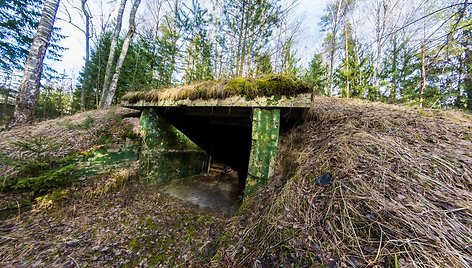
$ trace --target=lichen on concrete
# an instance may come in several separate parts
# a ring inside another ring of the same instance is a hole
[[[200,174],[204,172],[207,160],[207,153],[199,147],[181,132],[162,117],[158,115],[151,109],[147,109],[143,111],[140,121],[143,140],[140,161],[141,181],[147,184],[158,183],[195,175]]]
[[[276,157],[279,134],[280,122],[280,109],[267,109],[255,108],[253,112],[252,135],[252,143],[248,171],[248,175],[245,187],[245,197],[248,197],[260,187],[267,184],[268,179],[272,174],[274,169]]]

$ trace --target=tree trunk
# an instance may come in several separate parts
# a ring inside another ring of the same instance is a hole
[[[248,2],[247,7],[246,19],[243,37],[242,42],[243,40],[242,46],[241,57],[239,65],[239,72],[241,77],[244,73],[244,69],[245,61],[247,50],[247,39],[249,28],[249,19],[251,16],[250,10],[251,11],[255,14],[255,11],[250,9],[252,9],[252,0],[249,0],[249,4]],[[252,21],[253,26],[254,25],[254,21]]]
[[[119,80],[120,73],[130,45],[134,36],[136,27],[135,22],[135,18],[137,10],[140,4],[141,0],[135,0],[135,1],[130,12],[129,25],[129,29],[126,37],[124,41],[123,45],[116,67],[115,72],[111,81],[109,88],[108,94],[103,97],[101,104],[102,108],[111,106],[116,93],[118,78]]]
[[[236,76],[236,73],[234,61],[235,57],[233,56],[237,53],[235,50],[236,35],[234,32],[231,37],[230,47],[229,58],[229,64],[226,76],[226,78],[229,77]]]
[[[465,54],[464,65],[469,67],[464,67],[467,68],[463,71],[468,72],[469,70],[469,74],[465,76],[463,80],[464,90],[467,95],[466,106],[467,110],[472,110],[472,76],[470,75],[470,71],[472,67],[472,51],[469,47],[469,49],[467,49]]]
[[[424,94],[426,86],[426,58],[425,60],[426,54],[426,27],[425,22],[423,25],[423,37],[421,51],[422,74],[422,79],[421,86],[419,94],[419,106],[421,110],[423,107],[424,98]]]
[[[423,42],[422,46],[421,51],[422,73],[422,79],[420,91],[419,96],[419,107],[422,108],[423,108],[424,97],[423,97],[426,86],[426,69],[425,64],[426,64],[425,60],[426,48],[425,50],[425,45]]]
[[[376,20],[374,28],[375,28],[375,33],[376,53],[374,67],[374,73],[373,78],[375,87],[378,88],[380,87],[380,70],[382,62],[382,53],[384,44],[386,27],[388,13],[390,8],[389,7],[389,1],[383,0],[379,0],[374,4],[375,18]]]
[[[7,110],[9,102],[8,101],[10,93],[11,87],[11,80],[12,80],[9,74],[7,74],[5,80],[4,86],[4,90],[3,109],[3,119],[2,124],[6,124],[7,122]],[[7,82],[8,80],[8,84],[7,86]]]
[[[242,75],[239,68],[240,66],[241,57],[242,53],[243,33],[245,25],[246,6],[246,2],[247,1],[243,0],[241,12],[242,12],[241,17],[241,21],[239,29],[238,38],[238,42],[236,62],[236,76],[240,76]]]
[[[106,67],[105,75],[102,90],[102,95],[99,106],[101,108],[106,107],[104,99],[109,95],[109,90],[111,79],[112,73],[112,69],[117,48],[118,44],[119,35],[121,31],[122,21],[123,15],[127,0],[121,0],[121,2],[118,13],[117,18],[116,24],[112,38],[111,42],[110,51]]]
[[[253,10],[252,15],[253,15],[251,23],[251,27],[249,37],[248,35],[249,42],[246,54],[245,56],[246,58],[247,76],[249,77],[253,77],[253,70],[252,66],[253,60],[250,58],[254,55],[258,55],[260,52],[258,50],[254,50],[255,38],[256,15],[256,11],[254,10]],[[262,42],[261,41],[262,38],[257,38],[258,42]],[[256,6],[255,8],[257,8],[257,2],[252,4]],[[264,24],[259,27],[264,27]]]
[[[88,12],[86,4],[87,0],[81,0],[81,3],[82,11],[85,17],[85,55],[84,76],[84,80],[82,84],[81,97],[81,110],[84,112],[85,108],[86,88],[88,87],[88,74],[87,72],[89,67],[90,49],[90,15]]]
[[[334,59],[336,52],[336,40],[338,31],[340,12],[341,12],[342,0],[338,0],[337,8],[335,14],[333,14],[334,17],[332,22],[332,39],[330,51],[329,82],[329,92],[328,96],[332,96],[334,89],[334,63],[335,59]]]
[[[60,0],[46,0],[42,12],[41,17],[36,34],[33,40],[29,54],[25,65],[23,79],[20,85],[19,92],[17,97],[15,111],[12,119],[8,125],[8,129],[14,126],[32,122],[35,116],[36,106],[39,90],[43,62],[50,40],[53,31],[53,27]]]
[[[398,62],[397,64],[398,59],[397,42],[396,37],[393,37],[393,50],[392,69],[392,75],[390,97],[390,101],[391,103],[395,103],[396,101],[397,87],[397,83],[398,67],[397,68]]]
[[[2,124],[4,124],[6,121],[7,117],[8,105],[9,89],[10,88],[5,87],[4,90],[4,94],[3,111],[3,120]]]
[[[348,35],[347,22],[345,22],[344,25],[345,52],[345,67],[348,74],[349,72],[349,52],[348,39]],[[349,76],[346,80],[346,97],[349,98],[350,96],[350,77],[352,76]]]

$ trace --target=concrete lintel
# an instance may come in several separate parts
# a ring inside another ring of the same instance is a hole
[[[252,100],[241,96],[235,96],[224,99],[213,99],[205,100],[201,99],[193,100],[188,99],[180,100],[163,100],[155,102],[150,102],[141,100],[135,103],[131,103],[127,101],[122,101],[121,106],[138,109],[142,109],[152,107],[178,107],[182,106],[193,107],[259,107],[286,108],[309,108],[311,104],[311,94],[300,94],[300,95],[291,97],[283,96],[258,97]]]

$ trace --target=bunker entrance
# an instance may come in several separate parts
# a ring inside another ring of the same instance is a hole
[[[311,104],[311,89],[297,84],[293,86],[276,77],[267,79],[267,83],[278,89],[273,92],[260,84],[251,82],[241,84],[241,95],[233,90],[220,96],[220,91],[229,86],[229,82],[225,82],[218,86],[205,89],[209,84],[200,84],[194,87],[184,87],[174,90],[149,93],[140,92],[123,98],[122,106],[142,110],[140,121],[142,137],[142,149],[140,153],[140,181],[144,184],[188,182],[187,178],[196,177],[194,188],[198,188],[206,178],[212,178],[201,174],[231,174],[235,178],[237,189],[241,196],[248,197],[267,184],[274,173],[276,164],[279,135],[303,119]],[[274,93],[284,91],[287,87],[287,94],[278,95]],[[195,100],[201,93],[203,98]],[[254,94],[247,94],[254,88]],[[281,88],[277,85],[282,81]],[[239,88],[240,80],[236,82]]]
[[[168,108],[155,111],[158,115],[163,117],[207,153],[208,157],[207,166],[205,170],[208,175],[219,177],[223,180],[234,180],[230,183],[236,187],[237,194],[242,196],[247,176],[249,159],[251,148],[251,109],[242,110],[214,109],[191,108],[193,109],[177,108]]]
[[[142,172],[141,181],[146,184],[166,182],[167,192],[176,197],[208,208],[231,213],[238,207],[243,196],[249,196],[262,186],[266,184],[274,171],[277,151],[278,135],[295,126],[306,110],[299,109],[236,107],[155,107],[143,110],[140,121],[143,134],[143,148],[140,155],[140,168]]]
[[[208,156],[207,165],[205,168],[206,173],[212,175],[223,175],[232,173],[232,177],[237,177],[237,182],[238,192],[242,195],[245,189],[246,183],[248,176],[248,168],[253,140],[253,109],[249,107],[165,107],[160,108],[155,108],[155,113],[159,116],[164,118],[192,141],[206,152]],[[280,111],[280,134],[292,128],[300,122],[307,110],[305,109],[298,109],[282,108]]]

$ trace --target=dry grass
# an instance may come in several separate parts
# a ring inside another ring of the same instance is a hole
[[[304,93],[311,93],[312,89],[294,77],[283,75],[272,75],[257,79],[241,78],[236,78],[229,80],[212,81],[200,82],[195,84],[178,87],[159,90],[155,90],[146,92],[135,92],[126,94],[122,99],[131,103],[135,103],[141,100],[152,102],[157,102],[163,100],[178,100],[189,99],[191,100],[202,99],[206,100],[211,99],[222,99],[234,96],[243,96],[252,99],[264,96],[292,96]]]
[[[132,182],[138,181],[139,175],[139,162],[135,161],[128,167],[120,169],[106,176],[105,180],[98,183],[96,187],[91,191],[86,192],[86,195],[91,198],[94,198],[98,196],[102,196],[109,193],[120,190],[122,188],[126,185]]]
[[[247,202],[247,206],[228,231],[214,263],[219,265],[265,267],[276,265],[314,266],[363,267],[472,267],[472,116],[463,113],[428,110],[420,113],[414,109],[389,105],[351,100],[316,97],[311,112],[312,119],[282,138],[277,173],[267,188],[263,189]],[[333,174],[333,182],[328,186],[316,185],[316,178],[327,172]]]

